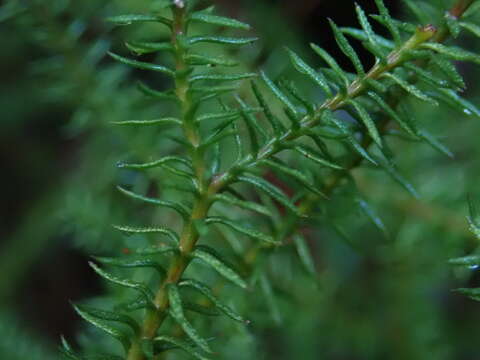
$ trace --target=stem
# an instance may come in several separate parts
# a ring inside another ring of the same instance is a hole
[[[291,129],[279,137],[275,138],[264,146],[259,152],[257,158],[252,158],[251,155],[245,157],[230,169],[224,173],[215,178],[215,181],[211,184],[212,192],[218,192],[234,181],[237,174],[245,168],[249,168],[257,166],[261,161],[266,159],[285,149],[285,145],[305,135],[307,131],[320,123],[322,113],[326,110],[335,111],[347,105],[349,101],[361,95],[368,87],[367,80],[377,80],[384,74],[399,66],[408,60],[408,53],[417,48],[423,43],[430,40],[434,36],[437,31],[433,26],[428,25],[418,29],[416,33],[400,48],[392,51],[388,56],[385,63],[379,62],[364,76],[358,78],[349,85],[346,92],[337,94],[333,97],[326,100],[318,107],[313,115],[307,115],[300,121],[300,125],[298,129]]]
[[[326,110],[334,111],[343,107],[352,99],[362,94],[367,87],[367,79],[377,79],[387,72],[397,67],[407,60],[406,54],[428,40],[442,41],[449,35],[442,30],[438,32],[431,25],[421,28],[399,49],[392,51],[385,63],[379,62],[364,76],[352,82],[345,93],[340,93],[325,102],[318,107],[314,115],[304,117],[300,123],[299,129],[290,130],[278,138],[273,139],[260,150],[258,156],[254,158],[247,156],[223,174],[215,177],[213,181],[207,181],[205,177],[205,164],[203,151],[200,145],[200,137],[198,125],[194,120],[194,114],[188,79],[190,68],[186,61],[186,54],[182,44],[181,37],[186,35],[187,29],[183,1],[174,1],[173,14],[173,28],[171,41],[175,51],[175,92],[180,101],[184,134],[190,145],[190,154],[194,168],[195,178],[198,194],[195,200],[190,218],[184,223],[180,239],[179,253],[173,257],[165,277],[156,294],[154,300],[155,310],[148,310],[142,326],[141,333],[132,343],[127,355],[127,360],[146,360],[140,345],[142,339],[153,339],[162,323],[166,317],[169,304],[168,299],[168,285],[179,281],[190,262],[190,256],[199,238],[199,234],[195,226],[195,221],[206,217],[214,195],[222,190],[234,180],[236,175],[243,168],[256,166],[261,161],[274,155],[283,149],[282,145],[303,136],[307,130],[319,124],[322,112]],[[328,192],[333,191],[345,174],[362,163],[362,158],[356,157],[346,170],[335,177],[327,185]],[[472,0],[459,0],[449,13],[453,16],[460,17],[474,1]],[[311,210],[312,204],[310,200],[301,207],[306,213]],[[364,138],[364,145],[368,147],[372,143],[372,139]],[[295,226],[296,221],[288,222],[289,226]],[[257,255],[253,254],[252,261]]]
[[[208,192],[208,188],[205,176],[205,164],[203,151],[200,145],[200,137],[198,125],[194,120],[194,114],[188,77],[191,69],[186,61],[186,52],[182,43],[182,37],[186,36],[187,28],[185,12],[185,7],[180,5],[184,2],[176,2],[172,11],[173,15],[172,36],[171,40],[175,54],[175,91],[181,105],[182,123],[184,135],[189,143],[190,153],[194,170],[195,177],[194,181],[198,191],[190,218],[184,223],[180,238],[179,251],[172,259],[165,278],[162,282],[155,296],[154,303],[155,309],[148,310],[142,326],[141,333],[137,339],[133,341],[128,353],[127,360],[144,360],[145,356],[141,350],[140,343],[142,339],[154,339],[160,326],[166,317],[169,304],[168,297],[168,285],[179,281],[190,262],[190,256],[199,238],[195,225],[196,220],[205,218],[211,203],[211,196]]]

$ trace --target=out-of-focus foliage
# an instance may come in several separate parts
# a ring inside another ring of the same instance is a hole
[[[480,148],[475,136],[480,127],[475,117],[454,111],[443,104],[436,109],[407,99],[408,107],[402,115],[412,114],[456,156],[452,161],[423,143],[397,137],[397,127],[392,127],[389,142],[397,166],[414,185],[421,200],[408,196],[373,166],[363,166],[351,172],[351,178],[338,184],[327,200],[315,197],[312,207],[319,215],[305,221],[292,217],[267,197],[244,187],[238,188],[247,198],[261,204],[256,213],[273,213],[273,220],[265,220],[250,212],[232,211],[231,197],[214,206],[217,214],[232,216],[249,230],[261,228],[265,234],[292,245],[272,248],[260,246],[220,225],[207,232],[209,245],[228,258],[249,281],[251,293],[230,286],[200,265],[192,264],[187,275],[211,284],[216,296],[252,322],[248,327],[218,316],[202,321],[190,309],[184,313],[201,335],[215,337],[207,341],[226,358],[292,358],[363,359],[387,358],[398,359],[469,359],[475,354],[475,330],[479,320],[474,307],[449,291],[454,286],[446,262],[451,257],[470,253],[474,245],[463,221],[465,193],[478,186]],[[150,25],[111,29],[102,20],[115,14],[145,12],[153,3],[146,1],[126,1],[104,4],[94,1],[77,2],[59,1],[51,7],[40,1],[29,4],[9,1],[0,16],[6,51],[1,61],[30,71],[15,79],[16,87],[2,86],[1,102],[10,109],[1,134],[9,135],[23,119],[26,124],[42,120],[41,114],[52,115],[51,108],[59,108],[65,124],[59,138],[80,142],[82,150],[67,154],[69,158],[48,168],[37,150],[27,165],[43,164],[35,173],[55,173],[59,166],[67,167],[69,175],[47,181],[44,200],[39,200],[9,243],[3,264],[9,264],[0,291],[10,293],[29,262],[43,253],[51,234],[74,234],[74,242],[90,254],[116,255],[148,244],[148,237],[136,235],[121,240],[110,224],[170,224],[176,231],[181,224],[168,210],[155,211],[124,198],[111,184],[119,183],[136,193],[154,195],[162,188],[162,198],[180,199],[177,181],[159,171],[144,177],[128,172],[118,173],[113,166],[119,160],[152,160],[181,148],[175,141],[164,140],[169,131],[151,128],[115,128],[109,123],[130,120],[153,119],[172,115],[173,107],[142,97],[132,85],[139,78],[158,88],[166,89],[164,82],[112,62],[105,56],[107,49],[119,50],[122,40],[167,38],[161,27]],[[268,78],[293,80],[309,99],[321,99],[323,95],[288,63],[289,55],[281,49],[270,52],[260,61]],[[120,346],[87,325],[74,344],[95,353],[121,351]],[[296,199],[303,197],[302,181],[283,175],[280,166],[256,173]],[[240,71],[251,71],[263,44],[272,41],[259,31],[253,35],[264,39],[241,50],[230,48],[221,54],[244,64]],[[414,23],[441,23],[448,1],[424,3],[411,2],[407,8],[421,16]],[[107,288],[108,297],[93,298],[83,305],[111,310],[118,301],[132,299],[129,291],[113,286]],[[318,164],[293,155],[281,159],[322,185],[326,170],[318,171]],[[467,99],[476,104],[478,71],[464,63],[457,65],[467,82]],[[301,41],[289,40],[288,45],[316,70],[325,64],[311,55]],[[456,42],[478,53],[478,37],[466,25]],[[150,270],[117,272],[123,276],[154,285]],[[259,6],[245,4],[242,19],[261,18]],[[223,144],[222,158],[224,165],[233,161],[233,144]],[[236,90],[252,104],[257,104],[246,82]],[[274,97],[261,84],[261,91],[269,105],[280,108]],[[162,329],[170,329],[179,338],[183,332],[169,321]],[[310,71],[290,52],[290,56],[302,73]],[[350,152],[345,151],[338,162],[348,164]],[[341,119],[353,125],[353,117],[341,112]],[[182,352],[169,352],[167,358],[183,358]],[[293,221],[301,231],[294,236],[290,234]],[[207,112],[220,110],[214,103],[203,109]],[[27,53],[28,64],[15,63]],[[436,94],[434,90],[420,87],[429,96]],[[472,16],[467,21],[478,25],[478,16]],[[331,82],[336,74],[326,71],[325,75]],[[278,82],[285,92],[290,82]],[[5,34],[21,34],[21,41]],[[466,309],[465,314],[456,312],[459,306]],[[347,29],[344,33],[365,36]],[[201,51],[214,51],[206,44]],[[162,55],[157,62],[170,61]],[[150,54],[141,59],[154,60]],[[207,29],[199,25],[195,32]],[[26,107],[24,99],[33,99]],[[249,129],[241,127],[246,137]],[[193,291],[188,297],[198,299]],[[228,106],[236,106],[227,98]]]

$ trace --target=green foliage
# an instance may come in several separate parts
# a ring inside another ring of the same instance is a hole
[[[82,318],[120,342],[124,352],[112,346],[107,349],[113,355],[91,354],[90,348],[79,356],[64,340],[62,353],[70,359],[158,359],[167,351],[179,349],[198,359],[205,359],[222,340],[209,341],[200,330],[199,314],[210,316],[217,311],[238,322],[240,328],[246,324],[243,313],[237,314],[209,284],[215,277],[195,266],[200,262],[242,289],[260,289],[277,323],[282,319],[278,296],[262,260],[273,252],[293,250],[301,264],[311,276],[315,276],[315,262],[301,231],[302,224],[320,219],[330,223],[329,211],[319,203],[333,197],[346,180],[355,188],[352,170],[367,163],[391,177],[415,197],[419,194],[398,170],[397,159],[390,148],[392,123],[398,126],[396,136],[425,143],[451,157],[452,153],[406,110],[404,102],[424,102],[423,106],[451,106],[462,114],[479,115],[476,105],[460,97],[459,91],[465,86],[452,61],[480,63],[479,56],[470,51],[443,43],[449,35],[458,36],[464,29],[478,36],[477,25],[459,20],[462,14],[447,16],[438,27],[399,22],[391,17],[382,0],[376,0],[379,15],[372,17],[389,30],[391,40],[376,34],[367,14],[357,4],[356,9],[361,29],[341,28],[329,21],[340,51],[353,63],[355,75],[342,69],[337,60],[316,44],[310,46],[327,66],[317,70],[293,50],[286,49],[292,67],[322,93],[314,99],[302,92],[302,83],[274,77],[264,70],[257,74],[247,69],[228,70],[239,62],[224,56],[200,53],[197,46],[204,43],[217,47],[244,46],[254,42],[255,38],[204,34],[205,29],[227,28],[231,31],[247,31],[250,26],[237,20],[215,15],[212,8],[199,10],[188,1],[163,2],[161,14],[123,15],[107,18],[112,24],[138,26],[159,24],[168,31],[170,42],[128,41],[126,47],[136,55],[125,56],[108,52],[113,59],[129,67],[166,77],[172,87],[168,90],[159,90],[142,83],[138,85],[139,92],[168,104],[169,114],[151,119],[112,121],[127,131],[148,131],[175,144],[163,150],[159,160],[151,160],[155,149],[138,152],[132,148],[131,160],[117,163],[121,173],[120,193],[139,203],[166,208],[161,217],[152,217],[153,224],[145,226],[115,225],[115,229],[130,237],[135,257],[95,257],[96,261],[116,270],[112,272],[90,263],[95,272],[109,284],[140,292],[140,298],[107,310],[76,304],[75,309]],[[382,232],[387,233],[384,223],[361,194],[352,190],[355,206]],[[376,58],[374,66],[367,70],[348,37],[356,39]],[[223,257],[214,245],[218,239],[228,239],[236,256]],[[151,184],[157,181],[168,191],[155,198],[142,183]],[[183,290],[194,289],[209,301],[207,306]],[[289,192],[276,181],[267,180],[267,172],[272,172],[288,185]],[[154,62],[144,61],[144,54],[154,54]],[[248,222],[233,207],[248,212]],[[252,91],[242,88],[242,82],[250,82]],[[333,222],[329,224],[342,234],[342,227]],[[420,19],[428,16],[413,7]],[[472,228],[478,232],[476,221],[471,220]],[[131,315],[126,310],[142,310]]]

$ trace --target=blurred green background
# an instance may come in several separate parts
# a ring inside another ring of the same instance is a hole
[[[123,39],[147,35],[151,28],[112,28],[102,20],[107,16],[129,12],[143,12],[155,5],[152,0],[54,0],[0,1],[0,178],[2,193],[0,212],[0,359],[55,359],[60,334],[82,344],[77,335],[85,327],[68,303],[101,295],[106,290],[87,264],[89,254],[120,251],[125,246],[110,225],[130,217],[129,204],[114,191],[120,176],[114,165],[133,151],[148,154],[150,144],[164,149],[170,145],[157,144],[157,134],[141,131],[131,133],[113,128],[109,122],[138,118],[148,118],[169,111],[134,90],[135,79],[142,79],[162,89],[162,79],[153,79],[143,72],[130,70],[106,57],[107,50],[121,48]],[[273,314],[263,312],[269,300],[264,297],[238,294],[254,324],[246,331],[220,321],[218,328],[230,330],[223,340],[227,359],[317,359],[340,360],[384,359],[479,359],[477,340],[480,330],[480,305],[450,291],[454,287],[479,285],[480,275],[473,269],[451,269],[446,260],[475,251],[477,246],[467,229],[466,193],[480,196],[480,120],[442,108],[434,110],[419,106],[414,109],[433,133],[440,136],[456,155],[452,160],[423,145],[399,141],[393,144],[401,169],[417,188],[422,198],[414,199],[376,170],[364,169],[354,172],[360,188],[383,217],[391,236],[387,238],[351,211],[350,201],[339,192],[332,200],[331,213],[345,224],[348,241],[321,224],[309,230],[308,239],[315,256],[318,281],[298,271],[286,254],[275,254],[271,264],[272,277],[277,279],[279,298]],[[256,45],[234,54],[248,67],[288,74],[289,70],[282,47],[287,45],[315,59],[307,50],[309,41],[318,43],[336,56],[344,67],[350,66],[335,47],[326,19],[331,18],[343,26],[357,26],[353,1],[302,0],[292,1],[217,0],[220,12],[249,22],[260,40]],[[480,71],[469,65],[460,65],[469,89],[465,95],[474,102],[480,103]],[[400,1],[385,1],[397,17],[412,18]],[[463,35],[460,40],[469,49],[480,51],[479,39]],[[375,12],[373,0],[358,1],[368,12]],[[428,3],[445,10],[453,2],[437,0]],[[367,64],[373,60],[358,48]]]

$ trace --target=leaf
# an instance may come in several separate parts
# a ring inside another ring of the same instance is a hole
[[[414,187],[399,173],[394,165],[390,163],[383,162],[379,165],[381,165],[391,177],[394,180],[415,198],[420,198],[419,194],[418,193]]]
[[[106,272],[100,268],[93,262],[89,262],[89,264],[94,270],[99,275],[106,280],[118,285],[125,287],[134,289],[142,293],[145,297],[145,298],[149,300],[153,298],[153,294],[150,290],[145,284],[127,279],[122,279],[115,276],[111,274]]]
[[[294,179],[304,186],[308,190],[317,195],[326,198],[328,197],[318,189],[310,181],[303,173],[288,166],[284,164],[279,163],[279,161],[267,160],[262,160],[261,163],[290,177]]]
[[[246,175],[238,177],[238,181],[243,182],[250,184],[259,189],[287,208],[291,211],[299,216],[303,216],[299,212],[297,208],[285,194],[278,188],[273,185],[269,182],[259,177],[251,175]]]
[[[377,163],[369,154],[358,142],[348,129],[340,120],[336,119],[332,112],[328,110],[324,110],[321,115],[321,118],[326,122],[332,122],[346,137],[348,142],[359,155],[363,158],[375,165],[379,165]]]
[[[257,73],[244,73],[242,74],[203,74],[197,75],[190,77],[189,82],[194,83],[200,81],[220,81],[224,82],[235,81],[251,78],[257,77]]]
[[[339,65],[333,57],[326,51],[320,47],[315,44],[311,43],[310,46],[329,66],[339,78],[342,81],[345,88],[349,86],[349,81],[344,71]]]
[[[206,23],[208,24],[222,26],[246,30],[250,30],[250,25],[247,24],[234,19],[209,14],[202,11],[203,12],[195,12],[190,15],[189,20],[192,21]]]
[[[212,352],[208,344],[204,339],[199,336],[197,332],[185,317],[183,310],[182,301],[176,285],[172,283],[168,285],[168,296],[170,307],[170,313],[175,320],[182,328],[192,341],[203,350],[208,353],[212,353]]]
[[[174,71],[171,70],[161,65],[153,64],[139,61],[130,59],[127,58],[116,54],[111,52],[107,53],[114,59],[122,63],[130,66],[136,68],[144,70],[149,70],[163,73],[170,76],[174,77],[175,75]]]
[[[363,106],[358,102],[354,100],[349,100],[348,103],[353,106],[360,118],[360,119],[367,129],[369,134],[378,146],[382,149],[382,140],[373,120]]]
[[[359,22],[367,37],[369,43],[373,49],[375,54],[379,54],[383,52],[379,49],[376,39],[376,36],[366,15],[362,8],[360,7],[358,3],[355,3],[355,6]]]
[[[315,83],[322,88],[322,89],[329,97],[332,96],[332,92],[325,77],[321,73],[317,72],[301,59],[296,53],[291,50],[287,48],[287,51],[293,64],[297,71],[308,76]]]
[[[128,190],[118,185],[117,188],[122,194],[127,196],[135,200],[155,205],[169,208],[177,212],[184,219],[188,219],[190,215],[190,210],[183,205],[179,203],[172,201],[164,200],[143,196]]]
[[[450,265],[461,266],[473,267],[475,268],[479,266],[480,266],[480,256],[478,255],[472,255],[468,256],[451,259],[448,261]]]
[[[390,73],[385,73],[381,76],[388,78],[392,80],[407,92],[412,95],[421,100],[429,103],[433,105],[438,106],[438,102],[429,96],[424,93],[414,85],[410,84],[404,80],[397,76]]]
[[[178,101],[178,99],[175,94],[170,91],[164,92],[158,91],[151,88],[145,84],[139,81],[137,84],[137,89],[144,94],[150,97],[152,97],[164,100],[171,100]]]
[[[326,159],[325,159],[308,147],[299,145],[295,147],[295,151],[296,151],[308,159],[309,159],[323,166],[331,168],[337,170],[343,170],[343,167],[330,161]]]
[[[235,271],[224,262],[217,257],[208,252],[198,248],[196,248],[193,252],[192,256],[202,261],[210,266],[214,269],[221,275],[228,280],[232,282],[242,288],[246,289],[247,285],[245,281],[238,275],[236,271]]]
[[[369,40],[368,36],[365,31],[356,28],[346,27],[342,27],[340,30],[345,34],[352,37],[353,38],[363,42],[367,42]],[[395,44],[391,41],[385,38],[378,35],[374,35],[374,38],[377,44],[381,47],[391,51],[395,48]],[[377,51],[381,51],[379,48]]]
[[[355,51],[341,31],[333,21],[329,19],[330,26],[331,26],[337,43],[342,52],[350,59],[355,68],[358,75],[363,77],[365,75],[365,71],[359,57]]]
[[[454,154],[444,145],[437,139],[431,134],[425,130],[420,130],[418,134],[420,138],[424,140],[429,144],[435,149],[439,151],[440,153],[444,154],[450,158],[454,158]]]
[[[266,234],[240,225],[235,222],[228,219],[224,217],[209,217],[204,221],[208,224],[213,224],[218,223],[227,226],[232,229],[240,233],[250,237],[257,240],[270,244],[274,244],[278,245],[274,238]]]
[[[380,96],[373,92],[368,92],[368,96],[373,99],[386,114],[391,117],[391,119],[398,123],[399,126],[409,134],[414,137],[417,137],[418,132],[417,129],[413,128],[409,122],[403,120],[401,116],[386,103]]]
[[[250,44],[258,40],[258,38],[252,38],[254,37],[246,38],[225,37],[217,36],[196,36],[188,38],[189,45],[193,45],[199,43],[210,43],[224,45],[230,45],[241,46],[245,45]]]
[[[237,66],[238,62],[232,60],[219,57],[212,57],[204,55],[196,54],[190,54],[186,56],[186,62],[191,65],[207,65],[230,66]]]
[[[115,310],[123,311],[127,311],[128,312],[146,308],[155,309],[154,305],[146,299],[144,295],[140,294],[138,297],[132,300],[122,303],[119,304],[115,306]]]
[[[217,194],[213,197],[215,201],[219,201],[227,203],[231,205],[237,206],[241,208],[253,211],[268,216],[272,216],[272,215],[269,209],[259,204],[254,202],[241,200],[235,197],[224,194]]]
[[[167,156],[157,160],[147,163],[133,164],[125,163],[121,162],[117,164],[118,169],[119,168],[134,169],[139,170],[143,170],[158,167],[170,162],[177,162],[185,165],[191,169],[192,167],[191,162],[186,159],[176,156]]]
[[[444,16],[447,27],[450,33],[454,38],[458,37],[461,31],[461,28],[459,24],[458,19],[457,17],[452,15],[449,11],[447,11]]]
[[[472,23],[465,22],[461,22],[460,21],[459,26],[467,30],[473,34],[478,37],[480,37],[480,26],[477,25]]]
[[[147,54],[163,51],[167,51],[172,52],[173,48],[172,44],[168,42],[138,42],[126,42],[125,44],[128,49],[138,55],[142,55]]]
[[[390,15],[388,8],[385,5],[383,0],[375,0],[375,2],[380,13],[381,19],[382,17],[383,22],[389,31],[393,38],[396,44],[400,44],[402,40],[401,39],[399,30],[395,23]]]
[[[130,14],[126,15],[122,15],[114,16],[106,18],[106,21],[114,24],[119,26],[123,26],[141,22],[156,22],[164,24],[171,27],[172,21],[166,18],[160,16],[154,15]]]
[[[236,321],[243,323],[249,323],[245,319],[235,312],[234,310],[220,302],[217,297],[216,297],[208,286],[200,282],[191,279],[181,280],[178,286],[181,287],[191,287],[195,289],[201,293],[211,301],[215,305],[217,309],[224,313],[227,316]]]
[[[276,136],[280,135],[286,131],[283,125],[280,120],[274,116],[270,109],[257,84],[252,80],[251,84],[253,92],[256,98],[264,113],[266,118],[270,124]]]
[[[167,228],[161,227],[136,227],[116,225],[113,225],[114,228],[124,233],[131,234],[162,234],[167,236],[171,239],[176,243],[179,243],[179,238],[177,234],[172,230]]]
[[[480,301],[480,288],[458,288],[454,290],[454,291],[467,296],[468,297],[476,301]]]
[[[298,233],[293,236],[293,240],[297,253],[302,264],[307,272],[312,275],[316,274],[315,264],[309,248],[304,237]]]
[[[198,352],[188,343],[182,340],[175,338],[167,336],[159,336],[154,339],[154,341],[162,342],[166,342],[180,348],[193,357],[198,360],[209,360],[209,359],[205,357]]]
[[[282,93],[280,89],[275,85],[273,81],[269,78],[268,77],[265,72],[261,71],[260,75],[266,84],[269,88],[280,101],[296,116],[298,115],[295,107],[291,102],[286,95]]]
[[[97,309],[87,306],[79,305],[75,305],[78,309],[92,317],[101,320],[119,322],[127,325],[136,333],[140,331],[140,327],[138,323],[134,319],[129,316],[115,312]]]
[[[458,47],[450,46],[450,47],[437,43],[428,42],[421,45],[422,48],[425,48],[446,56],[451,59],[461,61],[467,61],[476,63],[480,65],[480,56],[476,54],[463,49]]]
[[[151,120],[132,120],[116,122],[112,122],[112,124],[116,125],[127,126],[143,126],[164,125],[168,125],[172,124],[177,125],[182,125],[182,123],[179,119],[175,118],[167,117],[169,118],[163,118]]]
[[[121,342],[125,350],[128,350],[130,343],[129,338],[126,334],[119,330],[99,320],[93,316],[89,313],[84,311],[78,306],[74,305],[73,307],[75,310],[83,319]]]
[[[469,195],[468,200],[469,211],[469,215],[467,218],[470,228],[470,229],[479,240],[480,238],[480,216],[477,205]]]
[[[462,77],[458,72],[455,66],[448,60],[438,55],[435,55],[430,58],[433,62],[443,73],[448,79],[451,83],[459,89],[465,89],[466,85]]]
[[[93,257],[96,261],[106,265],[125,268],[144,268],[142,267],[152,268],[156,269],[161,275],[165,275],[167,270],[156,261],[149,259],[122,258],[106,257]]]
[[[136,249],[135,252],[140,255],[155,255],[166,254],[171,252],[174,253],[178,253],[179,251],[178,247],[166,246],[162,244],[160,245],[155,245]]]
[[[268,310],[271,312],[273,320],[278,324],[281,324],[283,321],[276,299],[277,299],[274,293],[270,282],[264,272],[259,277],[261,290],[263,293],[265,301],[267,304]]]
[[[357,198],[356,201],[360,209],[375,226],[376,227],[388,238],[389,236],[388,231],[383,221],[378,215],[374,208],[365,200],[361,198]]]
[[[449,89],[437,89],[437,93],[441,99],[448,103],[451,106],[457,110],[467,115],[472,116],[472,115],[480,119],[480,109],[475,106],[474,104],[458,95],[458,93],[453,90]]]
[[[448,87],[449,85],[448,81],[447,81],[416,65],[412,63],[408,63],[404,65],[405,68],[414,72],[420,79],[434,87],[436,89],[439,87],[443,88],[444,87]]]

